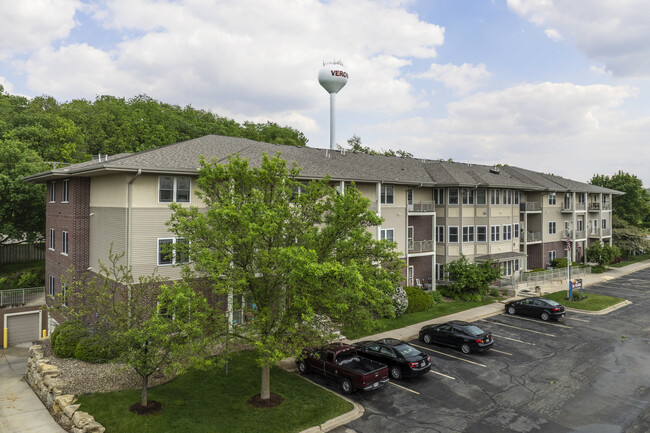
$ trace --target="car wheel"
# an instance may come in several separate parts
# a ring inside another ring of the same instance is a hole
[[[353,387],[351,382],[349,378],[343,378],[340,383],[341,389],[344,394],[351,394],[353,390]]]
[[[465,354],[469,354],[471,353],[471,349],[468,343],[463,343],[461,347],[461,351]]]
[[[397,380],[401,380],[402,378],[402,374],[401,369],[397,366],[393,366],[390,371],[390,374],[393,379]]]
[[[548,321],[550,317],[550,315],[546,312],[542,312],[541,315],[541,319],[544,321]]]
[[[432,344],[433,343],[433,339],[431,335],[429,334],[424,334],[423,339],[424,342],[428,344]]]
[[[515,306],[509,306],[507,310],[508,313],[512,315],[514,315],[516,312],[515,308],[513,307]]]
[[[309,368],[307,364],[303,361],[302,361],[298,363],[298,369],[300,373],[304,375],[308,373],[309,372]]]

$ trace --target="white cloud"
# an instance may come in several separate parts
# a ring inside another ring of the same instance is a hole
[[[4,89],[4,92],[12,94],[14,93],[13,87],[12,83],[8,81],[5,77],[1,76],[0,77],[0,85],[2,85]]]
[[[546,36],[552,40],[557,42],[558,41],[562,40],[562,36],[561,35],[557,30],[553,29],[546,29],[545,32]]]
[[[55,41],[60,40],[68,36],[71,30],[75,25],[75,10],[83,5],[79,0],[0,0],[0,60],[9,58],[13,55],[23,53],[46,46]]]
[[[476,65],[465,63],[459,66],[449,63],[444,65],[433,63],[427,71],[423,73],[414,75],[415,78],[427,78],[442,82],[445,86],[456,89],[461,94],[466,94],[478,87],[482,85],[485,80],[491,76],[483,63]]]
[[[605,64],[607,69],[612,71],[615,76],[650,77],[650,11],[650,2],[645,0],[508,0],[508,7],[520,16],[545,29],[547,35],[553,39],[556,34],[573,41],[578,49],[590,58]]]

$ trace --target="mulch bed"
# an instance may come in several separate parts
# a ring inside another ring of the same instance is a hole
[[[247,403],[257,408],[271,408],[279,406],[283,402],[284,398],[276,394],[271,393],[269,399],[263,400],[260,398],[260,394],[256,394],[247,401]]]
[[[149,415],[157,413],[162,409],[162,404],[159,402],[153,400],[149,400],[147,406],[143,406],[140,402],[132,404],[129,408],[130,411],[138,415]]]

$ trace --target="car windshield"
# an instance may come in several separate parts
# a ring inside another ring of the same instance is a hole
[[[485,332],[480,328],[479,327],[472,325],[470,325],[463,328],[467,333],[471,335],[476,336],[483,334]]]
[[[405,357],[409,357],[417,355],[421,352],[418,350],[411,346],[406,344],[404,344],[402,345],[395,346],[395,349],[401,354]]]

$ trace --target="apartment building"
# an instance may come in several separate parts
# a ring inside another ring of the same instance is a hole
[[[135,277],[156,273],[168,279],[180,278],[178,264],[186,263],[187,257],[167,257],[161,252],[164,245],[184,241],[174,237],[164,224],[172,216],[168,206],[172,202],[202,207],[196,184],[200,156],[223,163],[236,153],[258,167],[264,153],[282,158],[301,167],[301,180],[320,179],[328,175],[341,194],[352,183],[370,200],[372,209],[384,218],[383,225],[371,229],[375,238],[393,240],[406,265],[404,284],[434,288],[437,280],[443,279],[442,266],[465,255],[471,262],[491,259],[501,264],[506,275],[515,275],[527,269],[543,267],[554,257],[566,257],[568,239],[571,245],[570,254],[574,260],[580,258],[590,242],[598,240],[611,243],[611,200],[616,191],[511,166],[494,167],[462,163],[361,154],[348,151],[284,146],[257,142],[246,139],[211,135],[138,153],[110,156],[29,176],[25,181],[47,183],[46,262],[47,291],[51,294],[62,292],[61,278],[72,265],[77,272],[97,272],[99,262],[107,263],[111,244],[114,252],[124,252],[123,262],[131,267]]]

